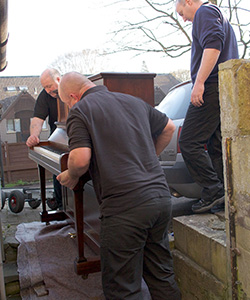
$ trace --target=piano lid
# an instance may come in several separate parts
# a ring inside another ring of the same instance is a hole
[[[57,148],[61,149],[63,151],[69,152],[68,143],[68,137],[66,131],[66,126],[64,122],[56,122],[57,127],[53,133],[51,135],[48,140],[50,143],[51,144]]]
[[[66,123],[67,118],[69,110],[68,106],[64,103],[58,98],[57,99],[57,106],[58,118],[58,122]]]

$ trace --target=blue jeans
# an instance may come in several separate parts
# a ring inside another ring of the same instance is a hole
[[[202,199],[210,201],[216,196],[220,197],[224,195],[223,165],[222,158],[220,119],[219,93],[218,91],[218,83],[205,84],[205,91],[203,96],[204,104],[200,107],[195,107],[190,103],[183,126],[179,142],[183,157],[189,171],[194,181],[195,181],[203,188],[202,193]],[[204,144],[207,144],[207,151],[205,151]]]
[[[169,247],[168,232],[168,227],[171,217],[172,204],[169,197],[163,197],[150,200],[141,205],[114,216],[106,217],[102,217],[101,222],[101,262],[103,289],[106,299],[111,300],[143,300],[141,289],[142,277],[143,277],[147,285],[153,300],[181,300],[180,292],[174,278],[172,258]]]

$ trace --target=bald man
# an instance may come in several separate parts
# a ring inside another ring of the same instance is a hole
[[[48,120],[50,128],[50,133],[51,135],[56,128],[55,123],[58,117],[57,107],[58,89],[58,85],[60,81],[61,77],[60,73],[56,69],[52,68],[47,68],[49,69],[44,70],[40,77],[40,81],[43,88],[36,101],[33,117],[31,121],[30,128],[30,135],[26,142],[26,146],[31,147],[37,145],[40,141],[40,135],[42,131],[43,124],[47,117],[49,118]],[[53,179],[54,189],[56,202],[59,209],[62,209],[62,199],[61,186],[54,174]]]
[[[126,300],[142,299],[141,284],[143,277],[148,287],[153,300],[181,300],[180,292],[174,279],[174,273],[168,238],[168,227],[171,217],[171,199],[167,183],[157,157],[170,141],[175,129],[173,122],[166,116],[153,108],[141,99],[126,94],[111,92],[104,86],[97,86],[79,73],[72,72],[63,76],[59,86],[59,93],[61,100],[69,106],[70,110],[67,121],[67,129],[70,151],[68,163],[68,169],[56,178],[64,185],[72,189],[78,181],[80,176],[89,170],[92,178],[97,198],[100,205],[101,221],[100,244],[103,289],[106,299]]]

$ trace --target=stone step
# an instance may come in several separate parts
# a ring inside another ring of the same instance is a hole
[[[8,299],[13,299],[13,297],[19,299],[20,288],[19,281],[19,276],[17,270],[17,266],[16,262],[8,262],[3,264],[4,275],[4,279],[5,285],[6,294],[8,297]]]
[[[7,236],[3,242],[4,246],[4,254],[3,261],[4,259],[3,268],[4,275],[5,289],[7,299],[13,300],[17,300],[21,299],[20,295],[20,291],[19,276],[17,270],[17,251],[19,244],[19,242],[12,236]]]
[[[227,285],[218,280],[215,276],[212,275],[203,268],[197,264],[178,250],[174,249],[172,252],[174,263],[174,267],[176,278],[182,294],[182,300],[216,300],[229,299],[228,296]]]
[[[5,284],[7,284],[11,282],[18,281],[19,279],[18,273],[17,270],[17,266],[16,262],[8,262],[3,264],[4,274],[4,278]]]
[[[195,214],[197,215],[175,217],[173,220],[174,242],[175,248],[203,269],[226,285],[227,282],[227,264],[226,241],[225,220],[221,215],[209,214]]]
[[[5,238],[4,243],[4,261],[8,262],[12,262],[12,261],[16,262],[17,258],[17,249],[19,245],[19,242],[13,236],[9,236]]]

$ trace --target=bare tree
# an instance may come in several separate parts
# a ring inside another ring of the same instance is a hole
[[[175,78],[181,81],[181,82],[186,81],[191,79],[190,75],[190,71],[188,70],[183,69],[179,69],[171,73]]]
[[[107,63],[107,58],[104,59],[105,53],[104,51],[86,49],[79,52],[70,52],[60,56],[50,64],[50,67],[54,67],[55,68],[62,74],[64,74],[71,71],[76,71],[80,73],[88,75],[100,72],[100,70],[101,70],[106,67]]]
[[[149,72],[147,65],[145,61],[142,62],[141,72],[147,72],[145,73]]]
[[[178,57],[188,52],[191,47],[191,22],[184,23],[175,11],[175,0],[158,0],[157,2],[153,0],[115,0],[111,0],[113,5],[121,6],[122,3],[126,7],[128,13],[126,17],[123,9],[123,16],[117,24],[117,28],[113,32],[113,42],[114,40],[119,48],[113,52],[128,51],[136,51],[137,54],[150,52],[155,53],[162,53],[171,58]],[[250,44],[249,29],[250,31],[250,10],[245,8],[250,0],[212,0],[212,2],[217,4],[225,14],[234,28],[237,36],[240,53],[241,58],[246,58]]]

